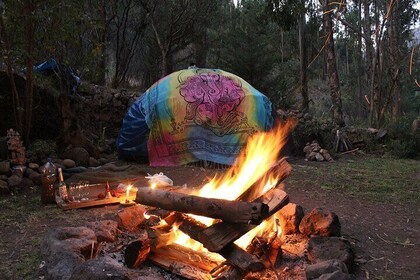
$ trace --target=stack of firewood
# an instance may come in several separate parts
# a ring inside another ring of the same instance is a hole
[[[251,246],[245,251],[233,242],[253,229],[264,220],[276,213],[289,202],[288,195],[281,188],[280,182],[286,178],[291,172],[291,167],[285,160],[281,160],[269,170],[269,174],[279,174],[277,186],[260,196],[258,191],[265,176],[263,176],[238,198],[234,201],[222,199],[207,198],[168,190],[145,188],[138,188],[135,202],[145,205],[175,211],[172,215],[165,218],[166,223],[170,225],[177,224],[180,230],[200,243],[211,252],[216,253],[223,257],[227,261],[217,264],[209,260],[207,265],[206,257],[198,252],[186,252],[190,249],[174,244],[166,246],[166,241],[170,228],[161,227],[148,232],[148,237],[140,239],[128,245],[125,254],[125,261],[129,267],[135,267],[141,263],[147,258],[157,264],[190,279],[209,279],[209,275],[218,279],[241,279],[249,272],[262,271],[266,266],[262,260],[255,256],[255,246]],[[217,219],[219,222],[208,227],[197,220],[183,213],[188,213]],[[197,255],[201,261],[190,264],[185,262],[185,256]],[[277,235],[266,238],[272,243]],[[178,247],[173,250],[173,246]]]
[[[12,165],[23,165],[26,163],[25,148],[21,139],[19,132],[12,130],[14,129],[9,129],[7,132],[7,141],[9,160]]]
[[[316,140],[315,140],[311,142],[313,143],[307,143],[303,151],[304,151],[305,155],[305,159],[309,161],[327,161],[331,162],[334,161],[330,154],[328,150],[322,148]]]

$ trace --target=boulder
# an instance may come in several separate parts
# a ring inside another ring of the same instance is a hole
[[[69,159],[73,160],[76,164],[78,166],[88,166],[89,162],[89,158],[90,156],[87,150],[83,148],[77,147],[73,148],[71,148],[64,151],[62,155],[63,158]]]
[[[282,230],[282,234],[287,235],[297,233],[299,232],[299,225],[304,215],[304,211],[302,207],[293,203],[289,203],[279,211],[277,212],[275,217],[279,219],[279,222]]]
[[[94,231],[97,237],[98,242],[104,241],[107,242],[114,242],[116,238],[117,234],[118,223],[116,221],[112,220],[104,220],[100,221],[90,222],[86,225]]]
[[[129,207],[119,212],[118,212],[117,216],[118,226],[123,229],[125,229],[129,231],[135,231],[138,227],[140,225],[145,221],[144,212],[145,214],[146,210],[143,206],[139,205],[136,205]]]
[[[11,175],[7,180],[8,185],[10,190],[13,191],[19,186],[22,181],[22,177],[21,177],[17,175]]]
[[[41,174],[34,170],[30,168],[28,168],[25,173],[25,176],[32,180],[35,185],[41,185]]]
[[[40,166],[38,166],[40,165],[36,163],[32,163],[32,162],[28,164],[28,167],[33,170],[38,170]]]
[[[64,159],[62,163],[65,169],[76,167],[76,162],[74,160],[70,159]]]
[[[317,277],[316,280],[350,280],[354,278],[352,276],[341,271],[336,271],[331,273],[321,275],[318,279]]]
[[[80,264],[74,268],[71,275],[69,279],[72,280],[99,279],[127,280],[133,279],[129,275],[129,269],[119,263],[114,259],[110,257],[101,257],[97,259],[92,259]]]
[[[341,225],[338,216],[334,213],[329,211],[325,211],[321,208],[314,208],[310,213],[305,215],[302,220],[299,226],[299,229],[302,234],[309,236],[314,236],[318,235],[323,236],[341,236]]]
[[[45,279],[59,280],[68,280],[73,273],[74,269],[84,262],[90,257],[92,246],[92,244],[96,242],[96,235],[92,230],[86,227],[57,227],[59,228],[54,228],[47,233],[41,245],[41,255],[45,263],[45,265],[40,273]]]
[[[332,260],[338,260],[342,262],[346,265],[348,271],[351,272],[353,267],[354,261],[354,254],[349,242],[346,240],[336,237],[331,237],[317,236],[313,237],[309,240],[307,252],[308,260],[313,264],[325,261]]]
[[[342,261],[338,260],[326,260],[328,261],[324,261],[317,263],[309,265],[306,269],[306,276],[308,280],[315,279],[319,277],[324,274],[328,274],[336,271],[340,271],[345,273],[349,273],[346,266]]]
[[[90,157],[89,160],[89,167],[96,167],[100,166],[100,162],[94,158],[92,157]]]

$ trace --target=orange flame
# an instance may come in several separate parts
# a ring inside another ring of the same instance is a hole
[[[296,120],[291,120],[279,124],[269,132],[259,132],[253,135],[249,138],[246,146],[241,152],[234,164],[220,179],[216,177],[193,194],[204,197],[234,200],[238,198],[252,186],[259,191],[253,196],[258,197],[277,185],[281,172],[275,172],[278,174],[267,174],[271,167],[277,163],[282,149],[287,141],[287,137],[296,124]],[[259,236],[266,231],[278,231],[274,218],[270,218],[243,236],[235,242],[239,246],[245,249],[255,236]],[[189,215],[193,218],[208,226],[214,223],[214,219],[193,215]],[[189,247],[190,241],[186,239],[177,238],[174,242]],[[194,249],[201,250],[202,247],[195,247]],[[260,185],[255,187],[256,182]]]

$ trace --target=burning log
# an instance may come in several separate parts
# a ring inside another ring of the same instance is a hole
[[[244,272],[248,272],[250,271],[255,272],[264,269],[264,266],[262,262],[254,256],[248,253],[233,243],[228,246],[217,252],[227,260],[227,263],[231,264],[239,269]],[[192,238],[202,243],[200,237],[201,232],[206,229],[205,225],[186,215],[178,213],[176,213],[169,219],[164,220],[169,224],[177,222],[181,223],[178,228]]]
[[[245,201],[251,201],[257,198],[262,192],[264,186],[263,182],[265,182],[267,174],[269,174],[277,179],[276,185],[279,185],[286,177],[290,175],[292,168],[285,158],[283,158],[278,161],[262,176],[255,182],[242,194],[236,200]]]
[[[149,239],[147,235],[142,235],[139,239],[131,243],[126,247],[124,255],[125,262],[128,268],[135,268],[146,260],[147,257],[150,252],[150,243]]]
[[[226,246],[234,241],[252,229],[257,225],[237,224],[226,222],[220,222],[209,227],[202,231],[199,235],[200,242],[209,250],[213,252],[219,252]],[[287,193],[279,189],[275,188],[269,191],[261,197],[255,200],[268,205],[269,209],[269,217],[275,213],[287,204],[289,201]]]
[[[258,224],[268,217],[268,206],[259,201],[254,202],[236,201],[231,201],[222,199],[208,198],[157,189],[145,188],[139,188],[135,200],[138,203],[170,210],[210,217],[233,223]]]
[[[188,279],[192,279],[207,280],[212,279],[210,272],[213,268],[218,266],[218,261],[214,259],[209,255],[204,252],[198,252],[186,247],[176,244],[170,244],[156,248],[152,248],[152,252],[149,254],[148,259],[157,265],[173,273]]]

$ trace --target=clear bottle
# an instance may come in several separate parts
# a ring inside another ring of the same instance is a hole
[[[44,204],[55,203],[54,187],[55,181],[56,183],[57,171],[56,166],[52,163],[51,158],[48,158],[47,163],[40,168],[41,178],[41,202]]]
[[[60,204],[61,203],[68,203],[69,201],[68,193],[67,190],[67,186],[63,178],[62,169],[60,168],[58,168],[58,175],[59,179],[56,190],[56,202]]]

